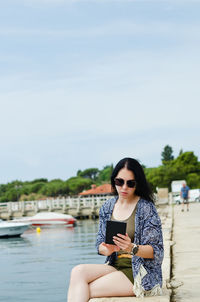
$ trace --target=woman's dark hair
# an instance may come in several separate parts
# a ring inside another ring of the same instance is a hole
[[[121,169],[126,168],[134,173],[135,178],[136,182],[136,187],[135,194],[146,200],[153,202],[154,202],[154,198],[153,193],[146,179],[143,168],[142,167],[138,161],[132,158],[124,158],[118,162],[113,171],[111,177],[111,183],[113,194],[118,195],[115,185],[114,179],[115,179],[118,173]]]

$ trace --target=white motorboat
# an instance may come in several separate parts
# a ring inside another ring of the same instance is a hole
[[[14,237],[22,235],[28,228],[31,224],[32,223],[26,222],[22,222],[18,223],[9,221],[4,221],[0,219],[0,237]]]
[[[58,225],[71,226],[75,226],[76,222],[76,220],[73,216],[65,214],[53,212],[41,212],[31,217],[26,217],[19,219],[13,220],[21,222],[24,221],[30,222],[33,226],[43,226]]]

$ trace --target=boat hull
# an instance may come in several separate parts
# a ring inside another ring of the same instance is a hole
[[[42,219],[40,220],[31,220],[32,225],[35,226],[41,226],[46,225],[46,226],[50,225],[54,225],[57,226],[55,225],[71,226],[75,225],[75,220],[53,219]]]
[[[7,222],[5,222],[0,223],[0,238],[7,237],[15,237],[20,236],[29,228],[30,224],[31,223],[21,224],[14,224]]]

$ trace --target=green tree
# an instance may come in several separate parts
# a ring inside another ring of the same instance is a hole
[[[83,190],[91,188],[91,184],[94,182],[89,178],[77,177],[72,177],[66,181],[69,187],[69,191],[70,195],[75,195],[83,191]]]
[[[77,172],[79,177],[88,178],[93,179],[91,180],[96,180],[98,176],[99,172],[99,169],[97,168],[91,168],[87,169],[83,171],[79,171]]]
[[[173,152],[173,150],[171,146],[167,145],[164,147],[162,154],[161,152],[161,155],[162,156],[161,159],[163,164],[165,164],[170,161],[174,159]]]
[[[38,178],[40,179],[36,179],[30,182],[31,184],[38,183],[46,183],[49,181],[45,178]]]
[[[200,188],[200,175],[196,173],[191,173],[187,175],[186,179],[187,183],[190,188],[191,189],[196,188]]]
[[[78,170],[76,176],[80,176],[82,172],[81,170]]]
[[[183,149],[181,148],[179,152],[179,155],[183,154]]]
[[[99,184],[103,182],[105,183],[106,182],[110,182],[110,178],[113,170],[113,165],[109,165],[105,166],[101,171],[100,169],[99,174],[97,179],[97,183]]]
[[[200,171],[200,162],[198,162],[198,158],[195,156],[193,152],[184,152],[175,159],[168,161],[166,161],[163,165],[156,168],[145,168],[145,172],[148,182],[153,186],[154,190],[158,187],[168,187],[171,191],[171,181],[176,180],[185,179],[191,188],[196,188],[200,187],[199,179]]]
[[[32,191],[32,185],[31,184],[27,182],[28,183],[25,183],[22,187],[21,191],[21,195],[29,195]]]
[[[184,152],[175,159],[173,164],[177,169],[182,171],[183,176],[185,176],[190,173],[200,173],[200,162],[198,162],[198,160],[197,156],[195,156],[193,152]]]
[[[35,184],[34,182],[32,186],[31,184],[31,189],[30,187],[31,193],[35,193],[39,192],[42,187],[45,186],[45,183],[41,182],[36,182]]]
[[[11,189],[10,190],[6,192],[5,197],[6,200],[7,198],[7,201],[17,201],[18,197],[18,193],[17,193],[16,189],[13,188]]]
[[[69,192],[69,189],[66,183],[63,181],[59,179],[55,179],[43,185],[38,192],[39,193],[43,195],[55,197],[61,195],[65,194]]]

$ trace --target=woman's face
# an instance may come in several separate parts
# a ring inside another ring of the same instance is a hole
[[[116,177],[117,179],[121,179],[124,180],[124,184],[122,186],[116,185],[115,186],[119,196],[124,199],[129,199],[134,197],[136,188],[132,188],[127,185],[127,181],[132,180],[130,181],[135,180],[135,178],[134,173],[126,168],[122,168],[118,173]]]

